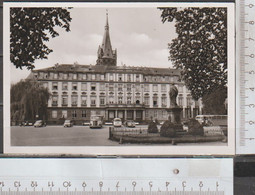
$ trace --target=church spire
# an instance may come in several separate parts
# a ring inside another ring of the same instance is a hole
[[[99,46],[98,52],[98,56],[97,65],[116,65],[116,56],[117,58],[116,50],[112,50],[111,42],[110,40],[109,27],[108,16],[108,12],[107,10],[106,17],[106,22],[104,35],[103,39],[102,46]]]

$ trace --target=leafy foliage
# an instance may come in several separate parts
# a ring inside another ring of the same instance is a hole
[[[194,99],[198,99],[202,97],[206,94],[209,94],[216,89],[227,85],[227,9],[225,8],[159,8],[162,12],[161,16],[163,24],[165,21],[171,22],[175,21],[176,32],[178,37],[172,40],[173,41],[169,44],[170,54],[169,58],[173,63],[175,68],[181,69],[182,78],[190,91]]]
[[[156,122],[150,121],[149,125],[148,126],[148,133],[158,133],[158,128]]]
[[[227,114],[227,108],[225,108],[225,101],[227,97],[227,88],[219,88],[212,92],[212,93],[204,95],[202,99],[204,105],[203,110],[204,110],[204,114],[212,114],[210,115],[217,114],[223,115]]]
[[[11,120],[14,121],[19,121],[32,120],[32,121],[36,120],[36,115],[39,115],[39,119],[46,119],[47,109],[47,104],[50,97],[50,94],[47,88],[43,87],[41,84],[34,80],[21,80],[21,81],[17,83],[12,85],[10,93],[11,97]]]
[[[188,133],[192,135],[198,135],[203,136],[204,134],[203,125],[202,125],[195,119],[190,119],[188,122]]]
[[[24,66],[28,69],[33,69],[34,67],[33,63],[37,59],[47,59],[47,55],[54,51],[46,46],[45,42],[49,41],[49,37],[53,38],[60,35],[55,29],[56,26],[63,28],[68,32],[70,30],[70,26],[69,22],[71,21],[70,13],[67,9],[59,8],[11,8],[10,11],[10,55],[10,59],[13,64],[18,68],[22,69]]]

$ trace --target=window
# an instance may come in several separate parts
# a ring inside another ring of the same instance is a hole
[[[105,75],[101,75],[100,78],[101,80],[105,80]]]
[[[140,91],[140,85],[138,84],[135,85],[135,90],[138,91]]]
[[[91,105],[95,106],[96,104],[96,97],[91,97]]]
[[[105,91],[105,84],[104,83],[100,83],[100,91]]]
[[[123,89],[123,85],[122,84],[118,84],[118,91],[122,91]]]
[[[82,110],[82,117],[85,118],[86,118],[86,110]]]
[[[187,96],[187,107],[190,107],[192,104],[192,98],[189,96]]]
[[[149,85],[147,84],[144,85],[144,90],[145,92],[149,92]]]
[[[87,76],[86,78],[86,74],[83,74],[82,77],[83,80],[86,80]]]
[[[86,106],[87,102],[87,97],[85,96],[81,96],[81,104],[82,106]]]
[[[74,110],[72,112],[72,118],[76,118],[77,116],[77,112],[78,111]]]
[[[158,99],[157,96],[154,96],[153,99],[153,106],[156,107],[157,107],[158,103],[158,101],[157,103]]]
[[[115,97],[111,96],[109,98],[109,104],[114,104],[114,98]]]
[[[104,97],[100,97],[100,105],[104,105],[105,103],[105,98]]]
[[[166,107],[167,105],[166,99],[168,99],[166,97],[162,97],[161,101],[162,99],[162,107]]]
[[[122,104],[123,102],[122,103],[123,98],[124,97],[120,96],[118,98],[118,104]]]
[[[118,81],[122,81],[122,74],[118,74]]]
[[[73,76],[73,74],[71,73],[69,73],[69,79],[72,80]]]
[[[131,104],[131,97],[127,97],[127,104]]]
[[[96,79],[96,75],[94,74],[92,74],[92,80],[95,80]]]
[[[113,84],[109,84],[109,91],[114,91],[114,87]]]
[[[62,90],[68,90],[68,83],[67,82],[63,82],[62,85]]]
[[[154,92],[158,91],[158,85],[156,84],[153,85],[153,90]]]
[[[62,110],[62,118],[67,118],[67,110]]]
[[[75,79],[77,79],[77,74],[73,74],[73,79],[77,80]]]
[[[87,89],[87,83],[81,83],[81,89],[82,91],[86,91]]]
[[[58,74],[56,73],[54,73],[54,79],[58,79]]]
[[[49,78],[48,77],[48,73],[45,73],[44,76],[45,79]]]
[[[63,79],[67,79],[67,74],[65,72],[63,75]]]
[[[52,118],[57,118],[57,112],[58,111],[54,110],[52,112]]]
[[[149,97],[145,97],[144,100],[145,105],[149,105]]]
[[[149,114],[148,110],[145,110],[145,118],[149,118]]]
[[[112,81],[113,81],[113,76],[112,72],[109,76],[109,80]]]
[[[154,118],[156,119],[158,117],[157,112],[157,110],[154,110]]]
[[[58,104],[58,96],[52,96],[52,106],[57,106]]]
[[[91,91],[96,91],[96,84],[91,84]]]
[[[72,106],[77,106],[77,102],[78,96],[71,96],[71,100]]]
[[[131,91],[131,84],[127,84],[127,91]]]
[[[163,84],[161,86],[161,91],[164,92],[166,91],[166,86],[167,85]]]
[[[58,83],[57,82],[53,82],[52,85],[52,90],[58,90]]]
[[[131,75],[129,73],[127,76],[127,81],[130,82],[131,80]]]
[[[179,106],[183,106],[183,97],[179,96],[181,97],[178,97],[178,104]]]
[[[140,82],[140,75],[138,74],[136,74],[136,82]]]
[[[62,106],[67,106],[68,102],[68,96],[62,96]]]
[[[77,90],[77,83],[72,83],[72,90]]]

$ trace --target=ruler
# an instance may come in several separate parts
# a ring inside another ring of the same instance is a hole
[[[157,194],[168,195],[233,195],[233,162],[232,158],[216,159],[151,159],[146,159],[0,159],[0,195],[7,195],[27,194],[32,195],[77,195],[81,194],[86,195],[132,195],[159,195]]]
[[[236,19],[237,23],[236,28],[237,29],[236,34],[237,42],[236,47],[236,66],[237,64],[236,73],[236,101],[236,154],[251,154],[255,153],[255,0],[240,0],[236,2]]]

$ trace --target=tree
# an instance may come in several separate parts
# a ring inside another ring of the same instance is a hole
[[[181,69],[181,76],[187,87],[191,92],[192,97],[197,100],[205,95],[208,95],[220,88],[226,88],[227,84],[227,8],[159,8],[162,12],[161,16],[163,24],[165,21],[171,22],[175,21],[176,32],[178,36],[169,43],[170,55],[169,59],[173,62],[175,68]]]
[[[11,94],[11,120],[14,121],[20,121],[31,120],[33,121],[37,119],[36,115],[38,115],[40,119],[42,119],[46,120],[47,118],[47,104],[50,97],[50,94],[47,88],[43,87],[42,84],[37,81],[33,80],[21,80],[21,81],[15,84],[11,85],[10,96]]]
[[[220,114],[224,115],[227,114],[227,109],[225,103],[225,101],[227,97],[227,88],[223,87],[225,88],[219,88],[214,91],[213,92],[209,94],[205,94],[202,99],[204,105],[203,110],[204,110],[204,114]]]
[[[33,64],[36,59],[47,59],[47,55],[54,51],[46,46],[45,42],[49,41],[50,36],[52,39],[60,34],[55,30],[56,26],[63,28],[68,32],[70,29],[70,24],[71,19],[69,11],[67,9],[59,8],[10,8],[10,61],[18,68],[22,69],[24,66],[28,69],[32,69],[35,67]]]

